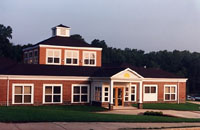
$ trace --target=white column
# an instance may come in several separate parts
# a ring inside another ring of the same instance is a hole
[[[114,83],[111,79],[110,84],[110,99],[109,97],[110,101],[110,104],[113,104],[113,83]]]
[[[139,86],[139,103],[143,103],[142,98],[142,81],[140,81]]]

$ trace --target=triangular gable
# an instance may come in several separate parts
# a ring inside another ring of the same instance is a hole
[[[119,72],[119,73],[116,74],[111,77],[111,78],[122,79],[135,79],[144,78],[136,72],[132,70],[129,68],[128,68],[124,70]]]

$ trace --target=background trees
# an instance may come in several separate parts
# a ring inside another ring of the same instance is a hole
[[[179,50],[169,51],[165,50],[156,52],[155,51],[147,53],[146,53],[142,50],[140,50],[128,48],[123,49],[108,47],[105,41],[96,39],[91,42],[91,45],[95,47],[99,47],[103,48],[102,55],[102,63],[105,64],[118,64],[127,63],[133,65],[133,66],[142,67],[146,66],[148,68],[159,68],[172,73],[188,78],[187,85],[187,93],[200,93],[200,53],[196,52],[190,53],[192,52],[186,51],[177,51]],[[0,25],[0,57],[7,57],[11,59],[15,60],[19,62],[22,62],[22,49],[27,47],[32,46],[32,44],[22,45],[15,45],[10,42],[10,40],[12,37],[12,29],[10,26],[6,27],[4,25]],[[83,37],[78,34],[76,34],[71,36],[71,37],[85,41]]]

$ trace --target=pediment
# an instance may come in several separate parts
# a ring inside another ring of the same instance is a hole
[[[116,79],[139,79],[143,77],[136,72],[128,68],[112,76],[111,78]]]

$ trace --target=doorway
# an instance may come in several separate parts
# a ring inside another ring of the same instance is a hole
[[[124,106],[124,88],[122,87],[116,87],[114,88],[113,89],[113,100],[114,106]]]

